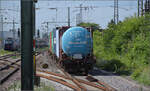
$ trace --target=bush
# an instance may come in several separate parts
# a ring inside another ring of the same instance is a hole
[[[100,66],[104,69],[111,71],[117,72],[119,73],[125,71],[129,71],[129,73],[132,72],[131,77],[143,83],[149,84],[150,80],[149,81],[148,76],[150,76],[146,71],[147,69],[148,71],[147,67],[150,63],[150,21],[149,22],[150,16],[139,17],[133,16],[135,17],[126,18],[122,23],[121,21],[118,25],[114,25],[111,21],[111,23],[109,23],[108,28],[101,32],[97,31],[94,32],[94,38],[93,36],[94,42],[94,54],[97,58],[98,59],[108,61],[103,63],[105,63],[106,64],[101,64],[101,62],[98,62]],[[144,77],[147,78],[147,81],[143,80],[138,80],[140,79],[144,79]],[[143,69],[145,69],[145,71],[140,71]]]
[[[145,84],[146,85],[150,85],[150,67],[144,67],[144,69],[140,68],[142,69],[139,69],[135,70],[131,77],[134,79],[139,81],[140,82]]]

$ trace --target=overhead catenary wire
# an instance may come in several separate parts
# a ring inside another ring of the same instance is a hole
[[[75,4],[76,2],[77,1],[77,3],[81,1],[82,4],[86,4],[84,3],[87,2],[91,3],[92,1],[95,2],[95,1],[106,2],[106,4],[104,5],[98,4],[100,5],[95,6],[94,4],[94,6],[90,5],[85,5],[87,6],[83,5],[86,7],[92,8],[91,7],[91,6],[94,7],[99,8],[103,7],[101,8],[105,7],[103,8],[108,7],[112,8],[111,7],[112,6],[113,8],[113,3],[112,4],[110,7],[110,4],[107,4],[107,1],[110,2],[114,2],[112,1],[114,0],[38,0],[38,2],[44,2],[53,1],[57,2],[62,1],[63,2],[68,1],[70,4],[70,1],[74,2]],[[131,12],[131,9],[125,7],[132,6],[134,8],[138,7],[134,4],[132,5],[124,4],[126,5],[121,5],[118,7],[120,11],[120,9],[122,9],[127,11],[130,10]],[[73,10],[72,8],[75,8],[75,6],[70,6],[72,7],[68,6],[64,7],[60,6],[57,6],[58,10],[60,8],[64,8],[69,7]],[[45,9],[47,8],[45,7],[49,7],[53,8],[51,5],[51,3],[54,3],[52,2],[48,4],[50,6],[42,6],[42,8],[40,7],[38,8]],[[130,3],[135,3],[133,2],[131,1],[137,1],[137,0],[119,0],[119,3],[121,1],[125,1],[130,2],[130,1],[132,2]],[[71,19],[71,22],[75,22],[75,20],[73,19]],[[9,1],[11,0],[7,0],[5,1]],[[38,5],[41,3],[37,4]],[[14,0],[16,1],[18,0]],[[60,18],[59,16],[58,18]]]

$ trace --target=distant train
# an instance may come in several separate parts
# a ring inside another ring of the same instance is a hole
[[[36,42],[36,48],[39,48],[48,47],[48,41],[45,39],[37,38],[35,44]]]
[[[78,72],[87,74],[89,70],[93,68],[93,66],[96,62],[93,57],[93,38],[92,34],[93,34],[91,29],[90,28],[76,27],[69,27],[65,26],[67,27],[61,27],[56,29],[51,32],[50,31],[49,42],[49,50],[52,55],[57,59],[59,64],[61,64],[61,65],[65,70],[69,72],[78,73]]]
[[[4,43],[4,50],[16,51],[20,49],[20,43],[21,43],[19,39],[9,38],[7,38]]]
[[[20,50],[21,46],[21,41],[18,39],[11,38],[7,38],[4,43],[4,50],[15,51],[16,51]],[[35,44],[36,42],[36,48],[39,48],[48,47],[48,43],[45,39],[37,38]]]

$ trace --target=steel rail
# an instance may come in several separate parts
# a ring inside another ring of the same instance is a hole
[[[6,65],[10,65],[8,66],[15,68],[16,66],[11,65],[7,63],[0,61],[0,64]],[[19,66],[21,65],[18,64],[13,64]],[[0,66],[0,68],[1,68],[1,67]]]
[[[73,82],[79,87],[80,91],[87,91],[87,89],[85,87],[81,86],[79,82],[68,75],[65,76],[60,74],[56,74],[56,73],[42,70],[37,69],[37,71],[43,72],[49,74],[60,77],[70,80]]]
[[[85,78],[88,80],[90,80],[90,82],[96,82],[101,85],[109,89],[109,91],[116,91],[116,89],[103,82],[102,82],[95,78],[91,75],[89,75]]]
[[[6,59],[14,56],[21,55],[18,53],[16,54],[10,54],[2,56],[0,56],[0,60]]]
[[[64,72],[65,75],[70,76],[69,78],[72,80],[73,78],[78,82],[83,83],[90,86],[97,87],[95,88],[101,89],[105,91],[109,91],[108,88],[101,86],[98,85],[94,83],[89,82],[84,80],[78,79],[70,75],[66,72],[65,72],[63,68],[60,68],[62,67],[56,64],[57,67],[61,69],[60,70]],[[81,85],[78,86],[82,88],[80,89],[82,89],[86,91],[87,90],[83,88],[86,88],[81,86]],[[78,85],[78,84],[77,83],[77,85]]]
[[[17,59],[15,62],[11,62],[11,64],[8,64],[8,65],[6,64],[6,66],[4,66],[3,68],[0,68],[0,71],[2,71],[2,69],[6,69],[7,67],[13,67],[15,69],[10,72],[10,73],[7,74],[6,76],[5,76],[0,81],[1,86],[4,82],[7,81],[9,77],[10,77],[20,69],[20,65],[19,64],[16,64],[16,63],[21,61],[21,59]],[[10,57],[10,56],[13,56],[17,54],[11,55],[10,54],[9,55],[0,56],[0,58],[2,57]],[[39,54],[42,54],[40,52],[35,55],[38,56]],[[18,67],[16,67],[12,65],[17,65]],[[9,60],[6,61],[10,62]],[[1,60],[1,59],[0,59]],[[4,59],[3,59],[4,60]],[[6,59],[5,59],[6,60]]]
[[[8,54],[6,55],[0,56],[0,58],[4,58],[2,57],[6,58],[4,57],[10,57],[16,54]]]
[[[93,79],[97,81],[98,84],[88,81],[80,79],[70,75],[69,73],[65,72],[66,71],[62,68],[60,67],[62,66],[58,66],[61,64],[56,64],[56,65],[64,74],[64,75],[56,73],[43,70],[37,69],[37,73],[38,71],[41,72],[42,72],[52,75],[59,77],[61,77],[65,79],[70,80],[76,84],[80,89],[82,91],[87,91],[87,90],[83,85],[82,87],[81,83],[94,87],[104,91],[117,91],[115,90],[105,83],[102,82],[98,80],[93,78]]]
[[[16,65],[17,62],[21,61],[21,59],[20,59],[16,60],[17,61],[10,63],[12,64],[5,65],[4,67],[0,68],[0,72],[1,71],[8,68],[13,65]]]
[[[21,68],[15,68],[15,69],[4,77],[0,80],[0,84],[3,84],[7,79],[8,81],[9,76],[10,77],[20,69]]]
[[[76,84],[79,88],[81,88],[82,91],[87,91],[87,90],[84,86],[83,87],[77,79],[66,72],[65,71],[65,70],[58,66],[63,73],[69,78],[70,78],[70,80]]]
[[[76,78],[77,81],[84,84],[94,87],[100,89],[104,91],[112,91],[107,88],[102,86],[100,86],[94,83],[87,81]],[[72,78],[59,74],[56,73],[43,70],[41,70],[37,69],[37,71],[43,72],[51,75],[57,76],[70,80],[72,80]]]
[[[5,59],[1,59],[0,57],[0,63],[1,61],[5,62],[6,61],[10,63],[14,63],[15,62],[11,62],[11,61],[4,58]],[[19,60],[18,58],[17,60]],[[16,63],[16,65],[17,65],[17,64]]]
[[[77,91],[81,91],[81,89],[76,87],[76,86],[73,85],[67,82],[63,81],[62,80],[51,76],[47,76],[37,73],[36,75],[47,79],[50,80],[60,83],[73,89]]]

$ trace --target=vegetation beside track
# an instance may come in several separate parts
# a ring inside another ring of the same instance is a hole
[[[34,91],[55,91],[54,87],[53,87],[49,85],[47,85],[43,82],[41,82],[39,87],[35,86],[34,87]],[[7,91],[20,91],[21,89],[21,83],[19,82],[14,82],[8,89]]]
[[[115,25],[112,20],[108,25],[107,29],[104,29],[102,32],[96,29],[95,30],[93,35],[93,39],[94,55],[96,56],[97,60],[97,66],[101,68],[102,69],[116,73],[120,75],[127,75],[132,77],[133,79],[138,81],[146,85],[150,85],[150,16],[146,16],[148,15],[141,17],[133,16],[125,19],[124,21],[120,22],[116,25]],[[84,24],[82,23],[81,25],[91,26],[91,24],[89,23]]]
[[[40,48],[36,48],[36,51],[48,51],[49,50],[48,47],[44,47]]]
[[[14,52],[3,50],[4,49],[0,49],[0,56],[7,55],[8,54],[12,54]]]
[[[111,21],[109,24],[107,29],[102,32],[96,31],[94,33],[94,53],[98,60],[99,59],[100,59],[97,65],[102,68],[109,71],[112,71],[118,74],[123,75],[131,75],[132,78],[138,81],[147,85],[150,85],[150,40],[150,16],[139,17],[135,16],[133,17],[127,18],[122,22],[120,22],[116,25]]]

